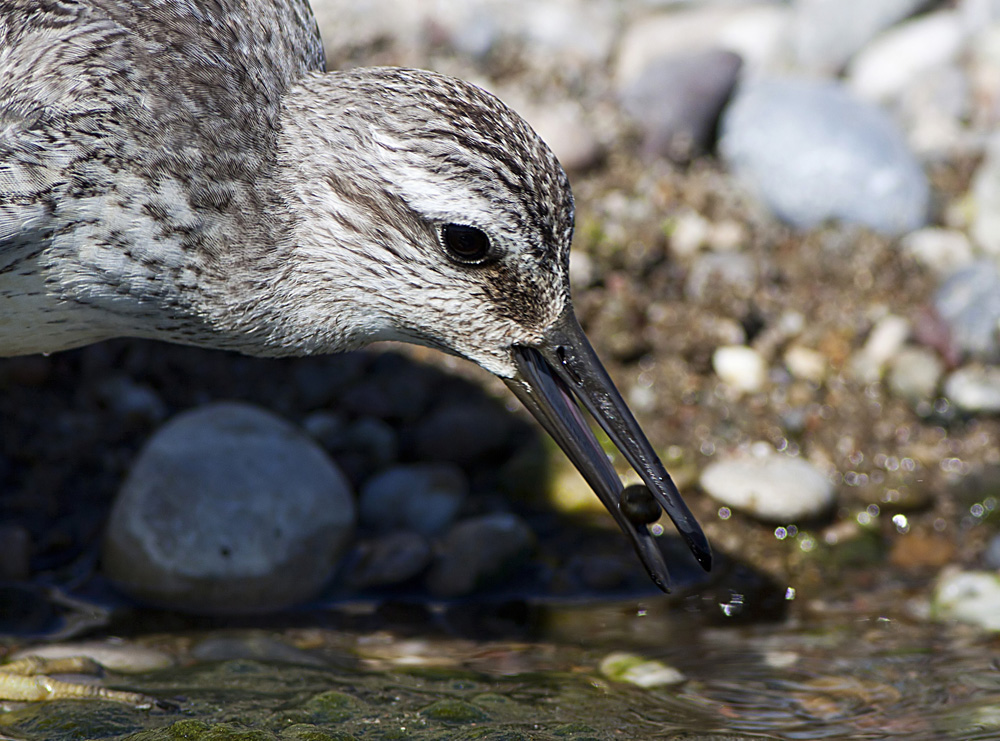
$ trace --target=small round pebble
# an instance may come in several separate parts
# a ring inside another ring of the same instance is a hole
[[[717,349],[713,354],[712,361],[713,368],[720,379],[728,385],[741,392],[752,393],[763,389],[767,381],[767,364],[763,357],[754,349],[746,346],[724,346]]]
[[[429,463],[394,466],[372,477],[362,488],[359,501],[359,511],[361,524],[378,531],[411,530],[428,536],[439,533],[451,525],[468,493],[469,485],[466,476],[460,468],[451,463]]]
[[[743,456],[714,462],[704,469],[700,478],[700,485],[711,497],[722,504],[738,509],[766,522],[785,523],[817,517],[830,509],[834,502],[834,489],[828,477],[810,463],[802,459],[769,452],[761,455]]]
[[[343,476],[311,438],[273,414],[244,403],[214,403],[177,416],[162,428],[146,443],[117,497],[108,523],[103,550],[103,570],[122,590],[143,601],[197,613],[237,614],[279,610],[314,596],[327,582],[338,559],[352,538],[355,516],[354,499]]]
[[[648,488],[643,484],[637,484],[626,487],[622,494],[620,506],[621,511],[630,522],[637,527],[655,522],[659,519],[662,513],[661,507]]]
[[[972,365],[954,371],[945,381],[944,395],[959,408],[967,412],[978,413],[1000,413],[1000,367]]]

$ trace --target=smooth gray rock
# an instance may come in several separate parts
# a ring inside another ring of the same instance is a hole
[[[499,452],[508,443],[515,419],[499,404],[486,401],[467,401],[463,403],[450,403],[433,410],[419,422],[412,432],[411,443],[413,457],[419,460],[452,462],[464,466],[473,466],[483,458]]]
[[[644,133],[644,148],[647,152],[664,156],[683,163],[711,149],[720,113],[736,83],[742,63],[738,54],[722,49],[710,49],[687,54],[659,58],[651,62],[620,94],[623,108],[636,122]]]
[[[437,559],[427,577],[428,588],[435,596],[454,597],[470,594],[480,588],[492,586],[500,582],[529,557],[535,546],[535,535],[527,524],[515,514],[500,513],[465,520],[455,525],[440,544]]]
[[[431,546],[426,538],[416,532],[395,532],[361,543],[358,550],[358,558],[350,567],[344,580],[348,586],[354,589],[365,589],[385,587],[400,584],[416,577],[430,565],[433,555]]]
[[[878,107],[854,98],[841,85],[831,82],[775,78],[748,83],[741,89],[722,117],[721,153],[734,173],[779,217],[800,228],[811,228],[831,219],[862,225],[891,236],[923,227],[928,217],[930,190],[928,180],[896,125]]]
[[[468,493],[469,484],[463,471],[455,465],[446,463],[427,463],[395,466],[373,477],[362,488],[359,500],[359,511],[362,524],[382,532],[394,530],[410,530],[426,535],[436,534],[450,526]]]
[[[933,299],[935,311],[948,326],[952,344],[960,350],[974,358],[989,361],[1000,359],[1000,270],[992,259],[982,259],[974,262],[956,271],[940,286]]]
[[[111,513],[103,548],[103,570],[122,590],[144,601],[196,613],[236,614],[276,611],[314,596],[326,583],[352,536],[355,518],[354,500],[343,475],[312,440],[285,421],[261,409],[242,403],[215,403],[179,415],[158,431],[143,449],[121,489]]]

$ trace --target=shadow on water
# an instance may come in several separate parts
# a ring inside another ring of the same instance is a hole
[[[259,401],[296,421],[351,386],[366,409],[389,397],[383,418],[403,423],[442,386],[483,401],[482,391],[434,368],[418,366],[408,386],[372,386],[372,377],[415,364],[390,354],[266,364],[225,355],[138,343],[112,343],[83,351],[2,366],[0,389],[18,384],[22,396],[0,395],[4,415],[0,505],[3,522],[29,530],[36,544],[30,578],[0,584],[0,630],[4,647],[85,637],[124,655],[123,665],[110,668],[103,682],[176,703],[176,711],[146,710],[97,701],[60,701],[37,705],[7,703],[0,715],[0,737],[38,741],[97,739],[240,741],[355,739],[961,739],[1000,738],[1000,641],[962,625],[929,623],[908,607],[909,594],[876,591],[860,602],[832,584],[830,599],[789,601],[786,589],[721,552],[715,572],[706,580],[675,538],[661,539],[679,588],[669,597],[658,594],[636,566],[637,578],[598,593],[574,587],[573,571],[554,589],[550,559],[527,565],[509,582],[463,600],[431,600],[415,583],[380,592],[351,593],[336,585],[312,606],[268,618],[204,618],[138,608],[114,593],[93,573],[95,544],[116,483],[157,421],[116,407],[109,389],[121,375],[156,390],[164,416],[219,397]],[[630,553],[619,532],[530,506],[514,497],[551,553]],[[164,657],[162,668],[137,667],[127,658],[139,648]],[[340,462],[357,481],[364,462],[347,456]],[[517,419],[519,439],[538,442],[533,428]],[[417,441],[402,435],[404,455],[418,456]],[[495,486],[496,478],[479,479],[483,491]]]

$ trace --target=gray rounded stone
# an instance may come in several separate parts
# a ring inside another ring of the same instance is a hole
[[[731,168],[778,217],[800,228],[811,228],[831,219],[862,225],[891,236],[923,227],[928,217],[930,191],[928,180],[897,126],[881,109],[852,97],[841,85],[831,82],[776,78],[751,82],[742,88],[723,116],[720,150]]]
[[[469,485],[463,470],[452,464],[440,463],[395,466],[373,477],[362,488],[359,500],[360,519],[363,524],[379,531],[396,530],[412,530],[427,536],[438,533],[450,526],[468,493]]]
[[[437,559],[427,577],[428,588],[435,596],[454,597],[470,594],[480,588],[492,586],[500,581],[529,557],[536,544],[535,534],[522,519],[512,514],[500,513],[465,520],[455,525],[440,544]]]
[[[249,404],[217,402],[180,415],[159,430],[144,447],[120,491],[109,520],[103,547],[103,570],[124,591],[141,600],[190,612],[234,614],[275,611],[312,597],[325,585],[338,558],[351,540],[355,519],[355,503],[343,475],[312,440],[282,419]]]
[[[992,260],[984,258],[954,272],[940,287],[934,297],[934,309],[949,327],[951,342],[964,353],[981,360],[995,360],[1000,358],[1000,271]]]
[[[428,567],[432,559],[432,548],[427,539],[415,532],[394,532],[360,544],[357,561],[353,563],[345,577],[347,585],[355,589],[363,589],[385,587],[400,584],[414,578]]]

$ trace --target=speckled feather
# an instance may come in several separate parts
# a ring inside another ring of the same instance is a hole
[[[259,3],[236,0],[72,1],[5,0],[0,6],[0,356],[59,350],[115,336],[141,336],[271,356],[344,350],[380,338],[426,343],[470,358],[501,376],[511,376],[510,345],[536,339],[568,303],[567,263],[574,208],[566,176],[549,150],[522,119],[492,96],[470,84],[425,71],[379,67],[326,74],[318,30],[305,0]],[[447,222],[477,226],[489,235],[498,258],[486,267],[468,267],[447,259],[439,232]]]

